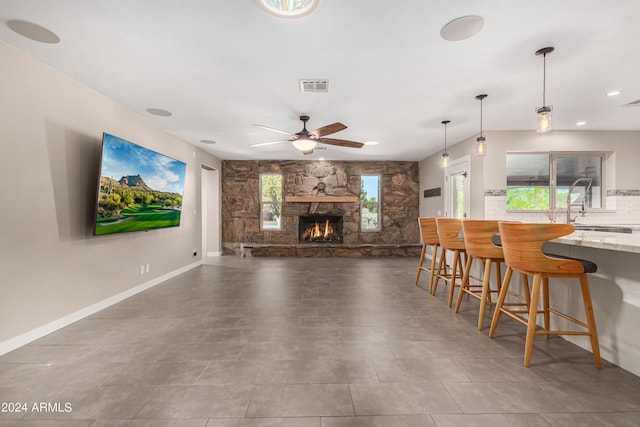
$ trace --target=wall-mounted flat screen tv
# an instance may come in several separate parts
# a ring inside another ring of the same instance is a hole
[[[104,132],[102,143],[102,156],[100,172],[94,235],[102,235],[180,226],[180,221],[186,167],[185,163]]]

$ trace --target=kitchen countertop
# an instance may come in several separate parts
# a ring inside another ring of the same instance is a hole
[[[622,233],[591,231],[577,230],[573,233],[554,240],[551,242],[609,250],[625,252],[640,253],[640,227],[636,225],[631,226],[633,233]]]

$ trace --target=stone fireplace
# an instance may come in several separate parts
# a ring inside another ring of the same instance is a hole
[[[293,256],[308,257],[331,256],[419,256],[421,249],[418,225],[419,207],[419,166],[417,162],[403,161],[380,161],[360,162],[304,160],[258,161],[224,160],[222,164],[222,185],[221,200],[222,238],[224,253],[248,256]],[[279,229],[261,228],[260,174],[278,174],[282,176],[282,199]],[[380,206],[379,227],[372,231],[362,227],[364,211],[361,207],[361,177],[365,175],[378,175],[380,179]]]
[[[311,216],[299,216],[298,223],[298,242],[303,244],[308,243],[329,243],[334,244],[339,243],[343,243],[344,238],[343,233],[343,216],[315,215]]]

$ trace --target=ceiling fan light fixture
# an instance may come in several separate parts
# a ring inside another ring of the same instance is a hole
[[[270,14],[281,17],[288,18],[298,18],[312,13],[318,5],[319,0],[258,0],[259,5]]]
[[[314,150],[317,144],[318,143],[314,140],[306,138],[299,138],[301,139],[297,139],[292,143],[295,148],[303,152],[304,153]]]
[[[545,47],[535,52],[536,57],[537,56],[543,55],[543,106],[536,108],[537,118],[537,133],[545,133],[552,130],[552,113],[553,106],[546,106],[546,55],[551,53],[554,51],[554,47]]]

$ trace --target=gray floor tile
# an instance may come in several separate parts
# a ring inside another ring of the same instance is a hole
[[[257,385],[252,397],[246,416],[251,417],[289,417],[312,416],[343,416],[354,415],[354,412],[348,385],[344,384],[314,384],[310,385]]]
[[[459,407],[440,382],[404,382],[402,383],[374,384],[354,384],[350,386],[356,415],[381,415],[445,413],[456,413],[461,412]]]
[[[596,413],[546,414],[541,415],[552,427],[637,427],[640,423],[640,412],[626,412],[624,413]]]
[[[545,419],[538,414],[433,414],[432,417],[437,427],[457,427],[461,426],[476,427],[550,427]]]
[[[323,417],[321,427],[436,427],[429,415],[398,415],[396,416],[367,416],[345,417]]]
[[[456,425],[546,427],[640,425],[640,378],[604,361],[602,370],[595,369],[591,353],[560,338],[536,339],[531,367],[523,367],[525,327],[503,316],[494,339],[476,328],[478,300],[466,299],[458,315],[446,305],[448,289],[441,287],[435,297],[414,285],[417,260],[412,258],[259,258],[219,257],[80,321],[0,357],[0,401],[71,402],[71,413],[0,413],[0,426],[55,427],[228,427],[410,426],[445,427]]]
[[[222,386],[212,385],[197,385],[195,386],[166,386],[159,389],[156,393],[152,395],[142,409],[136,414],[136,418],[211,418],[244,417],[254,386],[248,385],[226,385]]]

